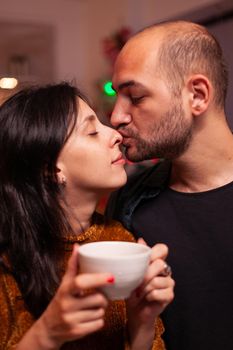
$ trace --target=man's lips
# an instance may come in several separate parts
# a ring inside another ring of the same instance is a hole
[[[128,147],[130,144],[132,139],[133,140],[135,139],[135,135],[131,133],[129,132],[131,131],[120,129],[118,130],[121,135],[123,138],[122,145],[126,147]]]
[[[121,136],[124,138],[131,138],[132,136],[128,133],[126,132],[128,131],[122,130],[121,129],[117,131],[121,134]]]
[[[132,144],[133,138],[129,136],[127,137],[123,137],[122,146],[125,148],[127,148],[131,146]]]

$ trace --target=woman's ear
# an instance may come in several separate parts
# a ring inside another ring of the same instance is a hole
[[[60,174],[57,175],[58,181],[59,184],[63,186],[65,186],[67,181],[66,182],[66,177],[60,173]]]
[[[62,166],[58,164],[57,163],[55,170],[57,175],[58,183],[63,186],[67,185],[66,184],[66,177],[62,169]]]
[[[196,116],[203,114],[207,109],[209,105],[210,101],[210,97],[212,92],[212,86],[208,78],[203,75],[199,74],[195,74],[197,75],[192,75],[188,81],[188,88],[191,98],[190,102],[191,110],[193,115]]]

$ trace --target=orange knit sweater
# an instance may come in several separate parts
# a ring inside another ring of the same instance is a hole
[[[32,325],[34,321],[33,317],[27,310],[18,287],[14,279],[11,275],[7,274],[0,270],[0,350],[13,350],[22,337]],[[111,301],[106,312],[105,326],[102,330],[87,336],[85,338],[75,341],[66,343],[60,348],[63,350],[116,350],[127,349],[128,347],[125,337],[125,326],[126,318],[125,305],[124,301]],[[84,233],[77,237],[71,236],[66,236],[65,247],[65,256],[64,267],[71,253],[73,244],[77,242],[80,244],[90,242],[106,240],[134,241],[133,236],[121,226],[121,224],[114,222],[104,226],[103,222],[94,224]],[[161,320],[157,320],[155,328],[155,338],[153,346],[153,350],[165,350],[164,344],[161,338],[163,327]],[[27,350],[34,350],[32,349],[24,349]]]

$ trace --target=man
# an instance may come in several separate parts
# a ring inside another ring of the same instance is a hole
[[[227,73],[220,46],[213,37],[204,27],[188,22],[178,21],[163,23],[147,28],[130,39],[123,48],[116,61],[113,77],[113,85],[117,93],[117,99],[111,118],[112,125],[122,134],[127,158],[132,161],[140,161],[145,159],[160,158],[165,160],[129,180],[125,188],[118,192],[113,206],[113,198],[108,209],[108,215],[117,218],[138,237],[143,237],[149,245],[159,242],[167,243],[170,250],[168,261],[172,268],[174,278],[176,282],[175,299],[163,314],[165,329],[164,339],[168,350],[233,350],[233,191],[233,137],[227,123],[224,108],[227,86]]]

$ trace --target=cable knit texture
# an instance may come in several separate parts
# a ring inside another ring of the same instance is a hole
[[[0,270],[0,350],[12,350],[16,348],[17,344],[23,336],[35,321],[32,316],[27,310],[18,287],[13,277]],[[65,343],[61,348],[63,350],[117,350],[130,349],[125,334],[125,328],[126,318],[125,305],[124,301],[114,301],[109,303],[106,313],[105,325],[103,329],[79,340]],[[77,236],[68,235],[65,239],[64,245],[65,249],[65,253],[64,270],[72,250],[72,247],[75,242],[81,244],[90,242],[112,240],[121,241],[134,241],[133,237],[129,232],[124,229],[120,223],[114,222],[107,224],[103,224],[102,218],[98,217],[97,222],[90,227],[87,231],[77,237]],[[164,350],[165,346],[161,338],[163,331],[163,326],[160,319],[156,322],[155,329],[155,338],[152,350]]]

